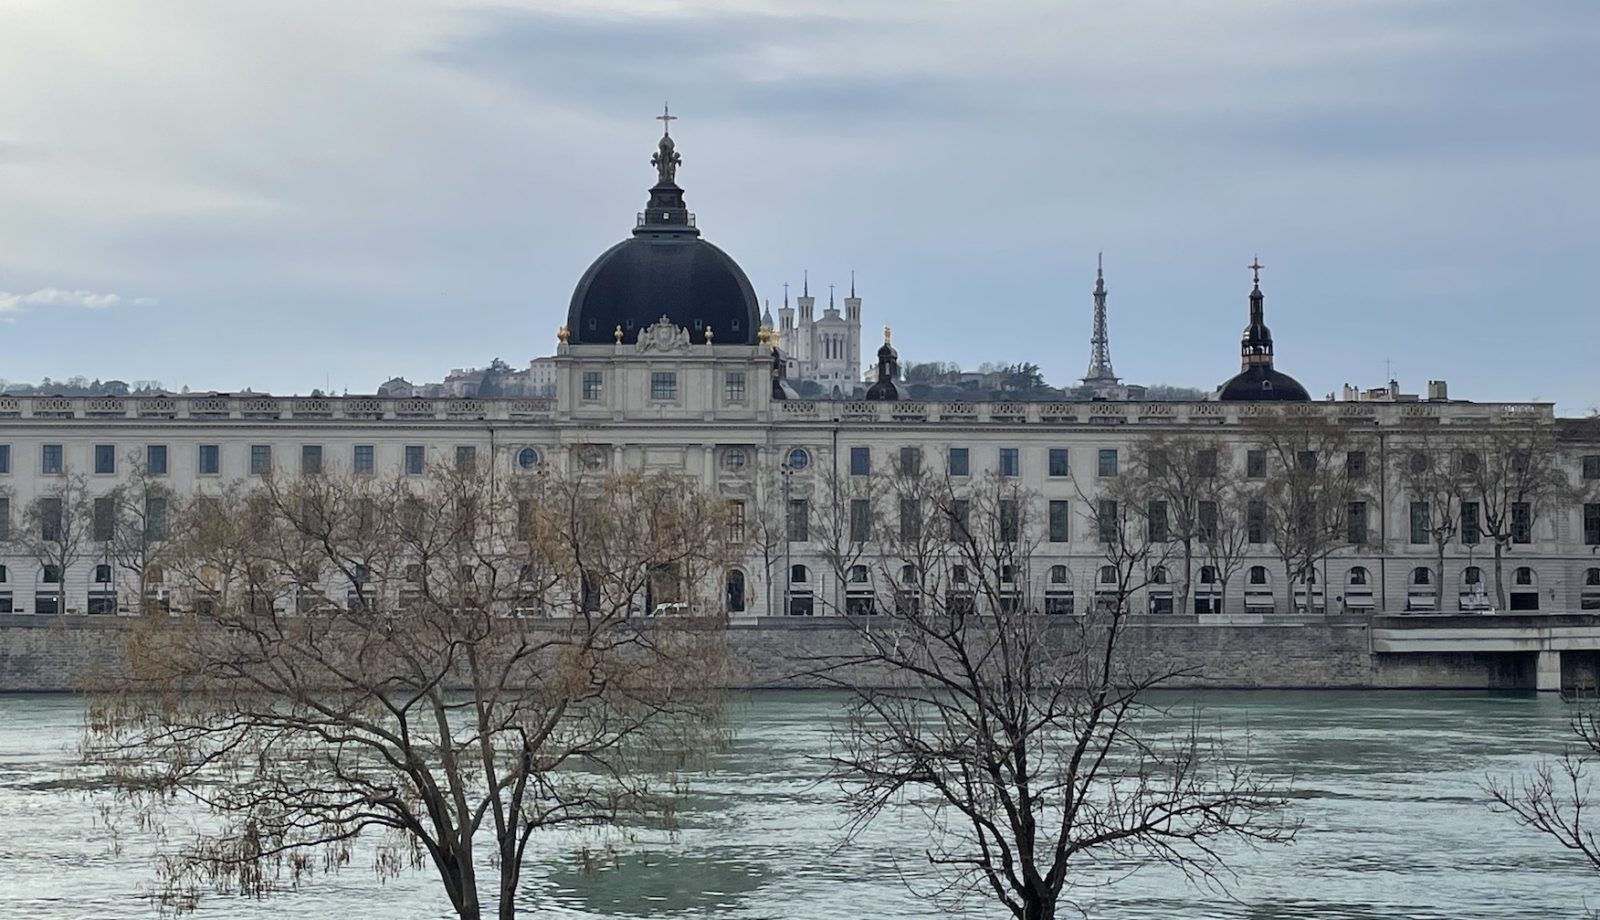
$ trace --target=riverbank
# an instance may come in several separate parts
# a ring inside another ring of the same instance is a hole
[[[1182,672],[1170,686],[1245,689],[1536,689],[1538,652],[1527,650],[1391,652],[1375,647],[1374,637],[1385,635],[1397,618],[1288,618],[1240,622],[1171,617],[1131,618],[1123,646],[1130,659],[1154,669]],[[124,646],[129,620],[112,617],[53,617],[0,614],[0,692],[50,692],[78,690],[98,676],[119,673],[125,665]],[[739,689],[774,687],[798,689],[828,686],[814,672],[820,662],[848,654],[857,647],[862,622],[833,617],[751,619],[731,623],[726,634],[740,668],[734,682]],[[1076,629],[1073,620],[1061,619],[1058,629]]]

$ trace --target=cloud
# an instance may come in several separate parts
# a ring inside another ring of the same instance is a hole
[[[15,293],[0,291],[0,315],[12,315],[25,312],[35,307],[72,307],[94,310],[111,309],[127,302],[122,296],[114,293],[102,293],[86,290],[69,290],[54,288],[44,288],[27,293]],[[131,301],[132,305],[145,306],[157,303],[153,298],[140,297]]]

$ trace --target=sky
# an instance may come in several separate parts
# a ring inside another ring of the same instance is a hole
[[[1279,365],[1317,395],[1398,378],[1407,393],[1444,378],[1456,399],[1553,401],[1564,415],[1600,406],[1600,52],[1600,4],[1590,0],[1014,0],[1007,2],[612,0],[282,0],[239,4],[199,0],[0,0],[0,377],[158,380],[175,389],[370,392],[392,375],[423,382],[499,356],[516,366],[552,351],[575,283],[593,257],[628,234],[646,197],[662,102],[671,101],[687,199],[705,236],[740,261],[760,297],[776,303],[809,270],[813,295],[857,277],[868,354],[887,323],[903,361],[1035,361],[1058,386],[1087,371],[1096,254],[1104,251],[1112,362],[1129,382],[1212,388],[1237,371],[1252,257],[1258,255]]]

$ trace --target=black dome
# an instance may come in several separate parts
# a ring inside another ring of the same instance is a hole
[[[579,280],[570,303],[567,325],[574,344],[613,344],[615,327],[622,326],[624,342],[635,341],[639,331],[666,317],[671,323],[689,330],[692,342],[701,343],[706,325],[712,327],[714,344],[756,344],[760,318],[756,298],[747,276],[732,258],[715,246],[693,235],[664,235],[656,237],[637,236],[615,245],[599,256]]]
[[[1257,364],[1248,367],[1227,381],[1219,388],[1218,399],[1225,401],[1310,401],[1310,396],[1306,389],[1290,376],[1265,365]]]

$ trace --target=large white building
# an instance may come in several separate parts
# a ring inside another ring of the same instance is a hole
[[[1140,441],[1152,436],[1217,438],[1241,475],[1257,475],[1256,422],[1286,406],[1362,435],[1344,462],[1370,471],[1361,502],[1362,537],[1328,554],[1310,584],[1287,585],[1269,546],[1259,544],[1228,595],[1227,616],[1428,609],[1434,592],[1416,580],[1434,565],[1435,547],[1414,533],[1415,501],[1391,470],[1409,446],[1451,435],[1457,443],[1478,443],[1505,426],[1535,426],[1560,436],[1562,469],[1576,488],[1600,482],[1600,437],[1586,420],[1555,418],[1550,404],[1475,403],[1436,398],[1312,402],[1299,382],[1276,369],[1259,280],[1251,291],[1239,372],[1206,401],[919,402],[901,399],[895,383],[897,357],[885,334],[873,385],[863,399],[802,400],[785,380],[790,360],[859,381],[859,298],[846,298],[846,314],[810,318],[811,295],[802,296],[802,326],[764,327],[751,285],[733,258],[703,239],[675,178],[681,161],[671,137],[662,136],[656,154],[657,180],[629,238],[603,253],[580,277],[557,340],[551,398],[295,397],[213,394],[106,397],[0,396],[0,612],[52,613],[62,584],[67,614],[108,613],[131,606],[127,578],[105,547],[91,539],[65,572],[40,559],[19,531],[41,517],[24,513],[69,474],[82,473],[96,495],[125,480],[136,465],[186,495],[275,474],[330,472],[420,475],[428,463],[486,460],[508,476],[532,475],[542,467],[570,470],[659,468],[684,471],[739,509],[747,524],[778,508],[790,532],[781,564],[770,566],[753,555],[729,574],[728,608],[735,617],[785,613],[816,613],[848,609],[854,575],[831,574],[812,522],[839,493],[826,485],[916,462],[961,484],[990,473],[1020,482],[1040,503],[1037,557],[1029,575],[1053,612],[1083,608],[1097,587],[1105,553],[1084,506],[1104,496]],[[1515,608],[1551,611],[1600,607],[1600,500],[1592,492],[1528,512],[1506,562]],[[1469,606],[1489,557],[1488,543],[1463,537],[1445,548],[1446,610]],[[1143,598],[1154,613],[1172,610],[1172,579],[1156,579]],[[1187,615],[1218,611],[1199,577]]]

